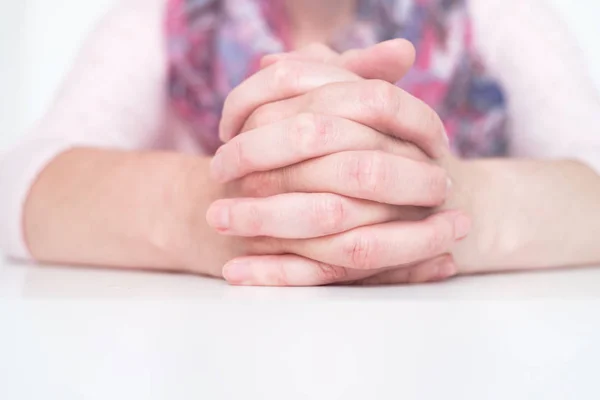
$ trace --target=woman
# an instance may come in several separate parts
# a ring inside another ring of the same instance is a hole
[[[594,245],[600,230],[600,177],[595,173],[600,167],[600,105],[572,39],[542,1],[479,0],[468,7],[459,0],[338,0],[334,1],[250,0],[169,0],[156,0],[130,0],[120,5],[91,36],[57,101],[32,134],[1,160],[0,187],[8,195],[1,208],[0,246],[14,256],[47,262],[178,271],[225,277],[233,285],[319,285],[335,283],[385,284],[441,280],[460,274],[587,265],[600,263],[600,247]],[[169,52],[163,51],[165,24]]]

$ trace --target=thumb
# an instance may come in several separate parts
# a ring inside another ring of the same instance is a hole
[[[414,64],[416,51],[413,45],[409,41],[402,39],[396,39],[384,42],[363,50],[351,50],[341,55],[335,62],[339,65],[366,79],[380,79],[391,83],[395,83],[402,79]]]
[[[389,40],[366,49],[351,50],[340,55],[326,46],[319,44],[311,45],[294,52],[269,55],[264,57],[261,61],[261,68],[265,68],[275,63],[285,59],[301,60],[326,63],[339,66],[352,72],[366,79],[380,79],[394,84],[401,79],[414,64],[415,56],[415,48],[409,41],[402,39]]]

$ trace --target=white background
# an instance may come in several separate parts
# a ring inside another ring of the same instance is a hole
[[[94,23],[117,0],[0,0],[0,150],[13,142],[44,112],[79,46]],[[594,78],[600,89],[600,45],[598,41],[600,37],[600,0],[547,0],[554,4],[570,25],[585,51]]]

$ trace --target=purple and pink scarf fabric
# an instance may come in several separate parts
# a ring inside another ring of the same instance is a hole
[[[499,84],[488,75],[474,48],[471,22],[464,0],[360,0],[355,21],[348,29],[341,32],[330,46],[340,52],[355,48],[366,48],[379,42],[395,38],[406,38],[414,44],[417,50],[416,64],[409,74],[399,82],[398,86],[424,101],[437,111],[444,122],[454,150],[463,157],[486,157],[506,155],[508,145],[506,107],[505,97]],[[198,140],[206,150],[213,152],[221,145],[218,136],[218,127],[224,102],[230,91],[258,70],[259,62],[264,55],[290,51],[287,16],[281,0],[169,0],[166,21],[169,61],[169,92],[172,105],[179,115],[191,124]]]

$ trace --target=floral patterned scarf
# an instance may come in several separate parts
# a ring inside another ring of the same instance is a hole
[[[416,64],[409,74],[398,83],[400,87],[424,101],[437,111],[444,122],[455,152],[464,157],[502,156],[507,153],[506,104],[501,87],[489,76],[474,49],[471,23],[464,0],[360,0],[356,20],[347,31],[340,32],[332,46],[337,51],[368,47],[379,42],[395,38],[406,38],[414,44],[417,50]],[[286,12],[280,0],[169,0],[166,21],[168,51],[170,63],[169,84],[170,99],[177,113],[192,125],[197,138],[205,149],[214,152],[221,144],[218,138],[218,127],[224,101],[231,90],[258,70],[259,61],[265,55],[289,50]]]

